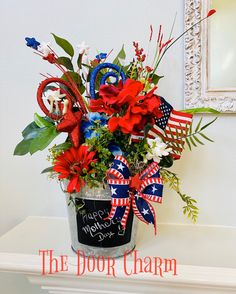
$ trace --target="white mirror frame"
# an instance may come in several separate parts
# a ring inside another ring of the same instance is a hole
[[[236,112],[236,84],[234,89],[209,89],[208,84],[208,21],[204,21],[199,25],[198,25],[193,29],[188,32],[185,36],[185,86],[184,84],[185,92],[185,108],[188,109],[200,107],[210,107],[222,112],[230,113],[232,112]],[[187,29],[206,15],[210,9],[210,0],[185,0],[185,29]],[[212,17],[217,17],[217,13],[216,16]]]

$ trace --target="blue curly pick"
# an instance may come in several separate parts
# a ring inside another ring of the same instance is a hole
[[[102,85],[106,83],[106,81],[109,77],[113,77],[115,78],[115,82],[110,82],[110,84],[113,84],[118,83],[119,79],[119,74],[121,77],[121,79],[123,83],[125,82],[126,78],[124,71],[118,66],[114,64],[110,63],[101,63],[92,70],[90,77],[90,97],[93,99],[97,98],[96,97],[95,89],[96,79],[98,74],[101,70],[106,68],[111,69],[112,69],[118,73],[112,72],[106,72],[102,77],[100,80],[100,85]]]

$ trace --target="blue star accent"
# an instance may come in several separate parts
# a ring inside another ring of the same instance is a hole
[[[33,37],[32,38],[26,37],[25,40],[26,40],[26,44],[27,46],[32,48],[36,50],[39,48],[37,47],[41,44]]]
[[[96,54],[96,59],[100,60],[108,58],[107,57],[107,53],[101,53],[97,55]]]

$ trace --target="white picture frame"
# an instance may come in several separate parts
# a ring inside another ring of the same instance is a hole
[[[185,71],[184,73],[185,81],[184,85],[185,103],[185,108],[188,109],[202,107],[211,107],[223,113],[236,113],[236,88],[223,89],[219,88],[215,89],[210,89],[208,86],[208,37],[209,21],[203,21],[203,22],[193,28],[193,29],[186,33],[184,40],[184,67]],[[210,9],[210,0],[185,0],[185,29],[187,29],[202,18],[205,17]],[[212,16],[217,18],[217,13],[216,16]]]

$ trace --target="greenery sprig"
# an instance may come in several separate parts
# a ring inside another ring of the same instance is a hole
[[[213,140],[203,133],[203,129],[204,130],[216,121],[217,117],[208,123],[202,126],[202,122],[203,118],[201,117],[193,132],[192,125],[190,127],[188,134],[186,138],[186,142],[190,150],[192,150],[192,146],[197,147],[197,144],[204,145],[202,138],[203,139],[204,139],[211,142],[215,142]]]
[[[203,141],[203,139],[211,142],[215,142],[213,140],[206,135],[203,131],[216,121],[217,117],[212,120],[204,125],[202,125],[203,117],[201,117],[194,130],[192,125],[191,123],[190,128],[187,124],[183,127],[180,123],[179,126],[180,128],[173,126],[171,128],[167,126],[165,132],[165,134],[167,130],[173,140],[168,142],[168,146],[172,148],[173,149],[173,153],[181,155],[182,150],[186,149],[185,148],[185,141],[190,151],[192,150],[192,147],[196,147],[199,145],[205,145]],[[164,135],[167,137],[167,134]],[[187,136],[186,134],[187,131]]]
[[[166,169],[161,168],[161,175],[163,179],[164,183],[164,184],[168,184],[169,188],[175,191],[181,198],[185,203],[185,205],[183,207],[183,213],[190,219],[195,223],[196,223],[198,216],[199,210],[197,206],[196,205],[197,201],[191,197],[184,194],[180,191],[180,180],[176,173],[174,173]]]

